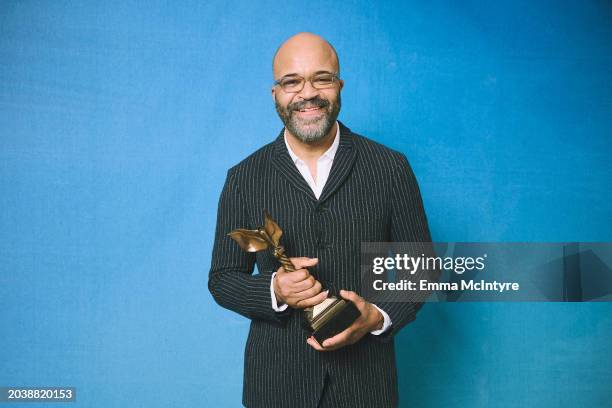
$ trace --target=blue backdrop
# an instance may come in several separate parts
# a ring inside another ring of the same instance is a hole
[[[249,321],[216,305],[206,287],[218,198],[227,169],[273,138],[281,128],[270,95],[272,53],[284,39],[299,31],[313,31],[329,39],[339,51],[345,85],[340,119],[352,129],[407,154],[420,183],[434,238],[438,241],[610,241],[612,221],[611,155],[612,149],[612,6],[606,1],[414,2],[232,2],[59,2],[3,1],[0,7],[0,385],[76,385],[78,407],[233,407],[241,405],[243,348]],[[396,338],[402,407],[605,407],[612,401],[612,304],[431,304]]]

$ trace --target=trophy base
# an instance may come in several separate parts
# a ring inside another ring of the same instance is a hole
[[[313,321],[308,324],[313,336],[320,345],[323,341],[340,333],[350,326],[361,314],[352,302],[341,299],[335,299],[333,303],[315,317]]]

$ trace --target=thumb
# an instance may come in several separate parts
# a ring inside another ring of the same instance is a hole
[[[353,291],[341,290],[340,295],[345,299],[355,303],[365,302],[363,301],[365,300],[354,292]]]
[[[347,300],[352,302],[363,316],[366,312],[367,306],[367,302],[363,298],[353,291],[341,290],[340,293],[341,297]]]
[[[318,262],[318,258],[317,258],[298,257],[300,258],[291,258],[291,261],[296,268],[296,269],[300,269],[306,267],[310,267],[315,266]]]

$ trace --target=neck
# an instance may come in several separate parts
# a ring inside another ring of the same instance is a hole
[[[318,141],[311,143],[305,143],[286,130],[287,140],[288,144],[296,155],[306,162],[315,161],[325,153],[330,148],[334,141],[334,138],[337,132],[338,123],[336,122],[325,137]]]

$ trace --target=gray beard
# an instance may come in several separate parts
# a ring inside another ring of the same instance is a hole
[[[322,118],[309,121],[301,121],[294,116],[292,108],[287,108],[281,107],[275,100],[275,106],[278,114],[288,131],[304,143],[311,144],[318,142],[328,135],[336,121],[340,110],[341,104],[340,94],[339,93],[336,104],[330,104],[331,110],[327,111]],[[319,126],[308,126],[316,123],[319,122]],[[309,128],[305,128],[300,125],[305,125]]]

